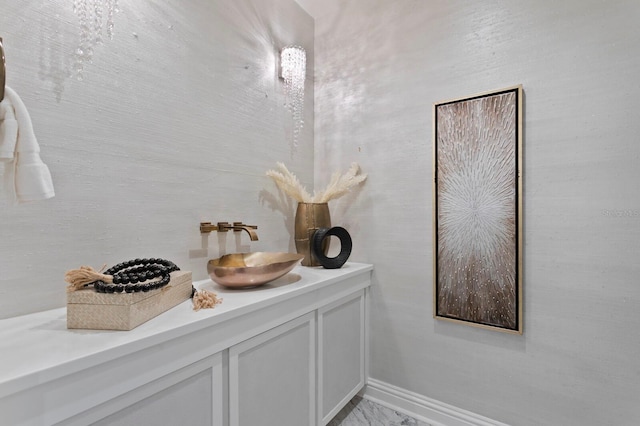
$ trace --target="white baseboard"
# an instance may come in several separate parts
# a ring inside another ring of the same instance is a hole
[[[403,413],[434,426],[510,426],[505,424],[439,401],[421,395],[389,384],[375,379],[369,378],[364,391],[360,393],[362,397],[399,412]]]

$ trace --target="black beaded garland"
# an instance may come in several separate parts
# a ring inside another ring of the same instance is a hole
[[[112,276],[112,283],[107,283],[100,280],[93,283],[94,288],[97,292],[106,293],[120,293],[147,292],[167,285],[170,281],[170,273],[176,271],[181,270],[173,262],[163,259],[158,258],[140,259],[139,258],[117,264],[106,270],[103,274]],[[156,281],[148,281],[156,278],[161,278]]]

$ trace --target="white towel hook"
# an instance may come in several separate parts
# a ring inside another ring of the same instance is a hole
[[[4,100],[5,85],[6,81],[6,68],[5,57],[2,38],[0,36],[0,101]]]

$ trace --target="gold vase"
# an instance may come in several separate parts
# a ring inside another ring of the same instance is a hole
[[[315,231],[320,228],[331,228],[330,212],[327,203],[304,203],[300,202],[297,207],[295,219],[295,229],[294,236],[297,253],[302,254],[305,256],[301,263],[305,266],[321,266],[312,253],[312,238]],[[323,244],[323,250],[325,255],[328,253],[330,238],[326,238]]]

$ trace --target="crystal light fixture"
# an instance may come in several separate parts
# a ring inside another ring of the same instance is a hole
[[[281,77],[284,81],[285,106],[288,108],[292,115],[293,123],[293,148],[297,147],[299,135],[304,123],[304,88],[306,72],[306,52],[302,47],[294,45],[284,47],[281,51]]]
[[[95,44],[103,44],[103,29],[106,22],[106,34],[109,39],[113,39],[114,17],[118,10],[118,0],[73,0],[73,10],[79,19],[80,33],[80,40],[77,48],[75,52],[75,69],[78,80],[83,80],[84,64],[92,62]]]

